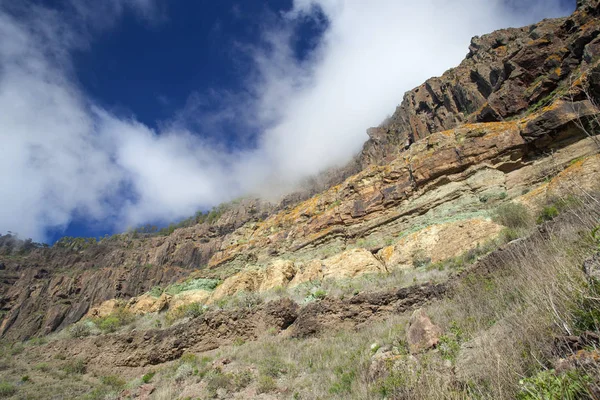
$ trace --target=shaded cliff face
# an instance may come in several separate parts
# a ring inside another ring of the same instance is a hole
[[[600,26],[596,20],[600,14],[597,0],[578,1],[578,10],[568,18],[548,20],[527,27],[506,29],[472,39],[466,59],[457,67],[449,70],[440,77],[432,78],[406,94],[393,115],[379,127],[369,129],[369,138],[360,157],[362,165],[384,164],[395,158],[401,150],[432,133],[450,129],[467,122],[487,122],[502,121],[520,114],[536,104],[548,104],[552,96],[563,94],[573,73],[579,70],[581,66],[595,61],[600,55]]]
[[[86,314],[91,306],[110,299],[125,299],[142,294],[155,286],[166,286],[189,275],[191,271],[202,268],[219,248],[227,243],[228,238],[240,227],[247,223],[264,218],[272,212],[275,206],[256,200],[244,200],[228,205],[216,222],[199,224],[188,228],[178,229],[169,236],[153,236],[125,234],[105,239],[96,244],[35,249],[25,255],[15,252],[0,252],[0,308],[4,318],[0,326],[0,334],[6,337],[26,338],[39,333],[46,334],[77,321]]]
[[[413,266],[416,254],[435,262],[465,252],[497,234],[501,228],[490,220],[489,211],[503,201],[515,200],[533,206],[548,194],[559,193],[567,181],[586,187],[596,183],[600,167],[597,144],[579,126],[594,118],[599,111],[589,99],[600,99],[600,41],[599,2],[584,1],[570,18],[543,21],[530,27],[503,30],[472,40],[468,56],[461,65],[407,93],[393,116],[381,127],[372,129],[358,162],[307,183],[306,189],[283,199],[278,205],[247,199],[228,206],[216,221],[178,229],[168,236],[125,235],[83,248],[36,249],[27,255],[0,254],[0,308],[3,315],[0,334],[8,339],[25,338],[61,329],[81,319],[92,308],[112,299],[134,300],[155,286],[164,286],[190,278],[219,278],[224,282],[213,292],[191,297],[210,303],[242,291],[264,291],[280,286],[294,286],[313,279],[350,278],[366,273],[384,273]]]

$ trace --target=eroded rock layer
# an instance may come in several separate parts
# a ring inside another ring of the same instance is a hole
[[[582,2],[571,17],[544,21],[530,27],[502,30],[473,40],[467,58],[459,66],[407,93],[393,116],[380,127],[373,129],[360,157],[360,171],[356,166],[334,171],[330,177],[311,186],[325,189],[308,198],[314,189],[287,198],[275,205],[251,199],[229,205],[216,220],[176,230],[168,236],[126,235],[81,247],[36,249],[26,254],[7,252],[0,254],[0,306],[3,316],[0,332],[6,338],[26,338],[59,330],[87,315],[109,313],[117,300],[123,300],[135,313],[156,312],[191,302],[211,303],[243,291],[266,291],[314,280],[348,278],[370,273],[378,274],[413,267],[422,259],[434,262],[458,255],[498,235],[502,227],[490,220],[490,211],[502,202],[517,201],[536,208],[545,197],[567,193],[571,186],[587,188],[597,186],[600,167],[594,124],[598,119],[597,102],[600,98],[600,30],[598,1]],[[148,290],[190,279],[221,279],[222,283],[214,290],[199,289],[172,296],[149,296]],[[342,182],[329,188],[322,182]]]

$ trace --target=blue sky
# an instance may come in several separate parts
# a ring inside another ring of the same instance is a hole
[[[0,0],[0,106],[5,111],[0,117],[0,168],[12,172],[1,177],[0,232],[11,231],[51,243],[61,236],[102,236],[147,223],[166,224],[240,195],[249,194],[274,199],[320,170],[346,162],[366,141],[366,130],[391,114],[405,91],[457,64],[465,55],[470,37],[503,27],[524,25],[543,18],[569,14],[575,2],[561,0],[516,2],[473,0],[459,0],[450,5],[441,0],[430,0],[415,4],[389,0],[369,2],[334,0],[210,1],[108,0],[104,2]]]

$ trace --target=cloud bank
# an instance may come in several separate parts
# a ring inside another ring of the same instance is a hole
[[[243,194],[280,193],[306,177],[350,160],[367,138],[365,129],[379,124],[400,102],[405,91],[459,63],[466,53],[470,37],[504,27],[519,26],[570,12],[557,0],[544,0],[514,3],[498,0],[425,0],[420,2],[339,0],[294,0],[293,9],[265,23],[261,43],[241,43],[237,51],[250,58],[254,67],[247,73],[244,93],[221,93],[220,112],[204,115],[191,105],[154,130],[130,117],[118,116],[94,103],[79,87],[71,60],[73,50],[93,46],[93,37],[116,23],[123,12],[133,12],[150,23],[161,16],[165,4],[150,0],[110,0],[92,8],[76,1],[66,10],[54,10],[32,5],[0,0],[0,156],[0,231],[14,231],[37,240],[46,240],[48,229],[63,229],[75,218],[83,216],[110,229],[122,229],[152,221],[171,221]],[[310,54],[297,56],[297,27],[311,19],[323,25],[323,31]],[[226,122],[240,128],[240,143],[244,143],[243,130],[259,132],[252,144],[226,147],[210,132]],[[190,118],[202,122],[196,125],[186,123]]]

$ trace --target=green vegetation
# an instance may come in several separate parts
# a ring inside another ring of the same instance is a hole
[[[517,396],[517,400],[530,400],[551,399],[574,400],[593,399],[588,387],[592,380],[588,375],[582,375],[579,371],[573,370],[567,371],[563,373],[557,373],[553,370],[544,370],[532,377],[524,379],[520,381],[521,389]]]
[[[111,333],[116,331],[117,329],[130,323],[134,320],[134,315],[130,312],[126,310],[124,306],[120,306],[114,311],[110,314],[104,317],[93,318],[91,321],[104,333]]]
[[[156,373],[154,371],[144,374],[141,379],[144,384],[150,383],[153,377],[154,377]]]
[[[61,369],[68,374],[83,374],[86,372],[87,368],[85,361],[81,359],[73,359],[75,360],[70,360],[68,361],[64,364],[63,365]]]
[[[200,316],[204,313],[204,306],[199,303],[191,303],[189,304],[181,305],[175,309],[168,312],[165,317],[165,321],[167,325],[171,325],[177,321],[184,318],[196,318]]]
[[[511,229],[520,229],[529,227],[531,224],[531,216],[529,210],[524,205],[512,202],[508,202],[497,207],[493,214],[493,221]]]
[[[186,281],[182,283],[178,283],[171,285],[164,290],[167,294],[174,295],[178,294],[185,291],[196,290],[200,290],[211,291],[215,289],[221,282],[219,279],[213,279],[197,278]]]
[[[557,207],[552,205],[551,206],[547,206],[543,207],[537,220],[538,223],[542,223],[548,221],[550,221],[559,215],[559,211]]]
[[[329,393],[341,395],[341,394],[350,393],[352,390],[352,385],[356,377],[356,371],[354,370],[345,371],[343,368],[339,367],[334,371],[337,378],[329,388]]]
[[[80,338],[88,336],[91,334],[92,329],[90,325],[90,321],[85,321],[85,320],[77,323],[73,325],[69,328],[69,333],[71,337],[76,338]]]
[[[276,382],[272,377],[263,375],[259,375],[257,382],[257,392],[260,393],[268,393],[273,391],[276,390],[277,386]]]
[[[12,384],[7,382],[0,382],[0,397],[9,397],[15,394],[17,391],[16,387]]]
[[[55,241],[54,247],[68,249],[74,251],[80,251],[97,244],[97,240],[93,237],[89,238],[79,237],[72,237],[66,236],[61,238],[56,242]]]
[[[102,384],[107,386],[115,390],[120,390],[124,388],[126,384],[126,381],[119,377],[115,375],[107,375],[109,376],[104,376],[100,379]]]

